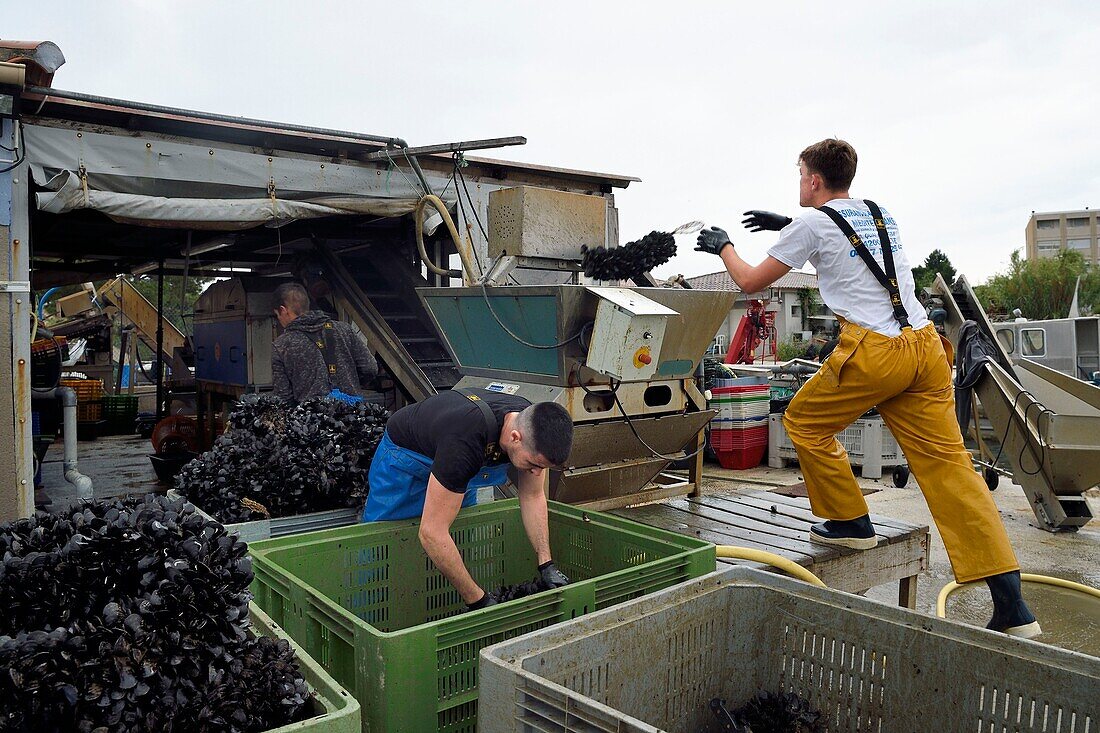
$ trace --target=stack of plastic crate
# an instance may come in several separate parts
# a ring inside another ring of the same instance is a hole
[[[763,377],[747,377],[743,378],[715,380],[711,388],[710,407],[718,411],[710,426],[710,444],[722,466],[728,469],[746,469],[759,465],[764,457],[768,443],[768,417],[770,405],[770,389],[767,379]]]

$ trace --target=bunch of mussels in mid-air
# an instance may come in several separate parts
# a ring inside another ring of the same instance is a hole
[[[608,248],[601,246],[592,248],[582,247],[582,263],[585,275],[600,280],[617,280],[630,279],[648,272],[670,260],[676,253],[675,237],[670,233],[654,231],[641,239],[616,248]]]
[[[83,504],[58,514],[41,513],[0,527],[0,731],[133,732],[145,731],[262,732],[299,720],[306,714],[309,692],[289,643],[251,635],[247,630],[252,571],[246,545],[182,501],[151,496]]]
[[[230,415],[228,431],[217,439],[212,449],[184,466],[176,478],[176,489],[204,511],[227,524],[269,517],[279,517],[362,505],[368,492],[367,475],[371,459],[383,434],[389,414],[383,407],[364,402],[354,405],[331,399],[308,399],[293,407],[270,395],[246,395]]]

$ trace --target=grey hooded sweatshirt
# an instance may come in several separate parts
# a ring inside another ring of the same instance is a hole
[[[351,395],[364,395],[364,387],[378,375],[377,360],[369,350],[364,339],[347,323],[331,319],[324,311],[314,310],[300,316],[287,325],[285,332],[274,341],[272,347],[272,370],[275,396],[297,403],[307,398],[327,395],[335,388]],[[336,373],[331,375],[326,365],[324,344],[325,323],[332,323],[332,328],[327,330]]]

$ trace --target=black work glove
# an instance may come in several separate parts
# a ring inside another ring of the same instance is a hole
[[[469,610],[474,611],[493,606],[498,604],[499,602],[493,594],[486,591],[482,598],[475,602],[467,604]]]
[[[751,210],[743,213],[747,218],[742,220],[742,224],[753,232],[768,230],[769,231],[779,231],[792,222],[792,218],[771,212],[759,210]]]
[[[728,245],[732,246],[729,236],[726,231],[720,228],[712,226],[711,228],[702,230],[698,236],[697,241],[696,251],[706,252],[717,255],[719,254],[724,246]]]
[[[557,569],[553,561],[549,561],[538,566],[542,581],[551,589],[565,586],[570,583],[569,578]]]

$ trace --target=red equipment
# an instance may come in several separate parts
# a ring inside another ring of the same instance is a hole
[[[730,343],[724,362],[728,364],[754,364],[756,349],[763,344],[764,348],[760,359],[770,355],[775,362],[777,351],[775,321],[775,311],[766,311],[766,302],[761,300],[752,300],[747,311],[741,319]]]

